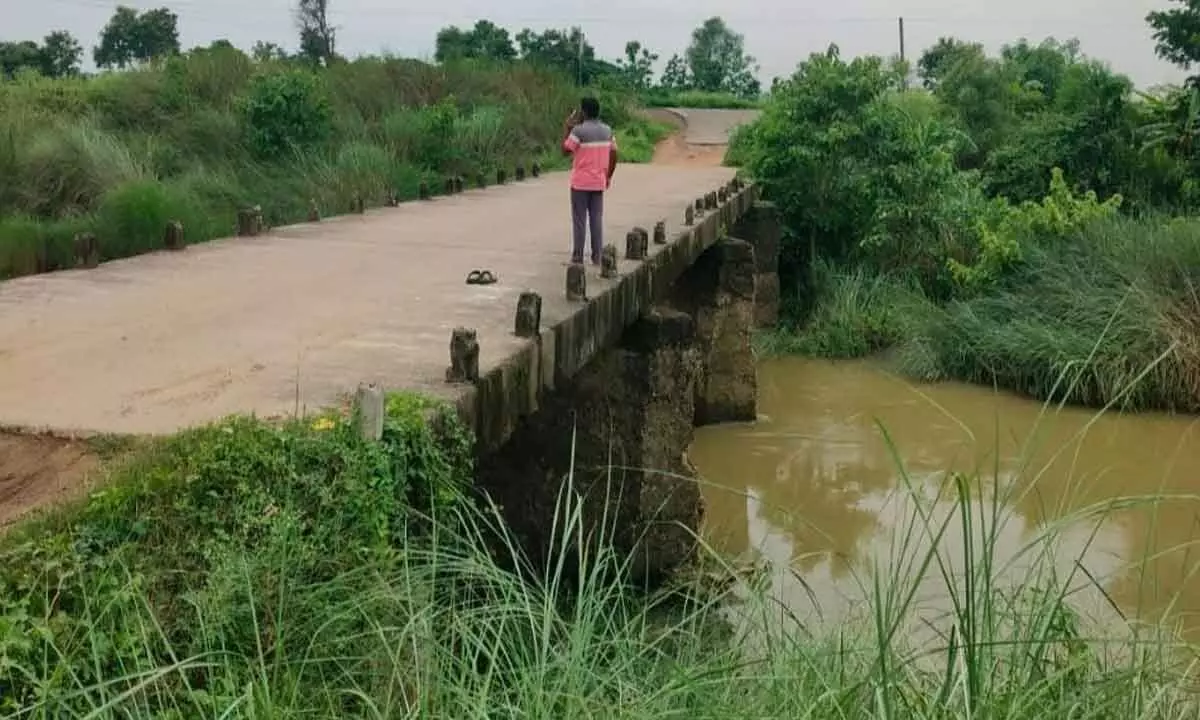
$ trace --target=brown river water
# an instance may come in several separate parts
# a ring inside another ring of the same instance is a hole
[[[833,623],[866,606],[872,577],[915,577],[920,602],[946,608],[948,600],[944,579],[914,569],[932,547],[960,572],[969,558],[991,555],[997,580],[1012,586],[1041,582],[1052,572],[1073,590],[1071,599],[1085,615],[1169,620],[1193,640],[1200,639],[1200,520],[1200,418],[1154,414],[1126,415],[1052,406],[983,387],[955,384],[917,385],[868,362],[828,362],[789,358],[764,361],[759,368],[759,422],[698,429],[690,455],[706,486],[708,543],[727,554],[753,556],[770,568],[770,591],[792,616],[805,623]],[[971,528],[963,526],[950,473],[969,476]],[[947,517],[953,519],[938,540],[928,531]]]

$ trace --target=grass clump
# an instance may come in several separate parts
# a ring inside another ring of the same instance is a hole
[[[653,158],[654,152],[657,145],[674,131],[673,127],[667,124],[638,118],[616,131],[616,139],[619,149],[620,159],[625,162],[640,163],[649,163]]]

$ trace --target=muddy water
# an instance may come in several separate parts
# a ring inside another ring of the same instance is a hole
[[[1126,416],[1052,407],[985,388],[953,384],[913,385],[870,364],[781,359],[760,366],[759,423],[699,429],[690,455],[706,484],[708,541],[728,553],[753,555],[770,565],[771,591],[794,616],[807,623],[840,621],[866,605],[874,577],[898,578],[918,585],[918,602],[947,609],[950,595],[937,571],[919,574],[917,561],[934,548],[954,574],[987,554],[996,565],[991,575],[1013,587],[1059,581],[1072,587],[1072,600],[1085,614],[1170,619],[1194,639],[1200,636],[1200,468],[1200,424],[1197,419],[1159,415]],[[967,503],[956,502],[953,472],[966,475]],[[927,531],[948,516],[952,518],[941,537]],[[971,509],[969,526],[962,524],[962,506]]]

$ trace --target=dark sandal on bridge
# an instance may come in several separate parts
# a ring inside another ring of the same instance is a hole
[[[488,285],[493,284],[498,281],[494,274],[488,270],[474,270],[469,273],[465,282],[470,285]]]

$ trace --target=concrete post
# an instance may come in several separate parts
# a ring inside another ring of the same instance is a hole
[[[183,225],[180,221],[170,221],[166,227],[164,238],[164,245],[167,250],[174,251],[180,251],[186,248]]]
[[[601,277],[605,279],[612,279],[618,277],[618,256],[616,246],[606,243],[602,249],[601,258]]]
[[[573,263],[568,266],[566,274],[566,297],[569,302],[583,302],[587,300],[586,281],[586,271],[585,266],[581,263]]]
[[[479,358],[480,350],[475,329],[460,327],[453,329],[450,344],[450,365],[446,371],[446,382],[451,383],[473,383],[479,379]]]
[[[244,237],[251,237],[256,236],[262,231],[263,219],[262,211],[260,205],[248,208],[244,208],[238,211],[238,235]]]
[[[747,240],[753,245],[755,258],[755,325],[760,328],[773,326],[778,322],[780,297],[779,260],[782,225],[777,207],[772,202],[756,201],[746,215],[733,230],[733,235]]]
[[[542,304],[542,298],[538,293],[531,291],[524,291],[519,297],[516,311],[514,332],[519,337],[528,338],[537,336],[540,332]]]
[[[98,240],[95,234],[88,232],[74,235],[73,245],[75,266],[88,269],[96,268],[100,263],[100,253]]]
[[[359,384],[356,394],[355,405],[356,419],[359,431],[364,439],[370,442],[376,442],[382,438],[385,414],[384,394],[381,388],[373,384]]]

